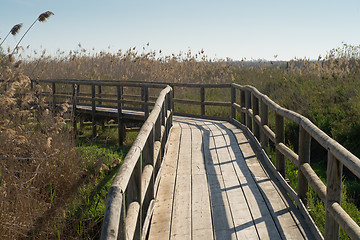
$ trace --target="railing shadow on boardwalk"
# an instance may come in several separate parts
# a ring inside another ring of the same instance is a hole
[[[267,197],[262,191],[258,184],[264,181],[272,181],[275,179],[269,179],[257,181],[248,167],[244,164],[240,164],[239,161],[244,161],[247,159],[243,156],[235,156],[235,158],[231,159],[231,162],[238,165],[242,173],[248,172],[251,174],[243,174],[246,179],[246,183],[239,183],[239,185],[228,188],[224,186],[222,187],[216,175],[210,174],[215,172],[215,166],[220,166],[229,162],[219,163],[212,158],[211,159],[203,158],[206,167],[207,179],[212,178],[209,180],[210,199],[222,199],[222,193],[233,189],[234,188],[242,188],[248,185],[249,182],[255,182],[257,188],[249,187],[253,194],[257,196],[260,191],[262,198],[257,200],[259,205],[265,201],[267,208],[259,207],[262,216],[268,215],[270,213],[273,221],[275,224],[277,231],[282,239],[285,239],[284,231],[277,217],[289,211],[288,209],[282,210],[277,212],[272,208],[270,200]],[[270,229],[274,227],[274,224],[267,221],[262,217],[254,219],[251,221],[232,227],[228,223],[227,213],[225,207],[226,203],[216,205],[217,217],[216,221],[222,223],[222,230],[226,230],[225,226],[228,231],[218,231],[216,224],[213,222],[214,232],[216,239],[230,239],[236,233],[262,222],[266,223],[266,229]],[[195,124],[188,122],[182,122],[185,124],[191,125],[201,130],[203,134],[203,144],[202,152],[203,156],[211,156],[210,152],[212,150],[218,149],[220,148],[210,149],[210,138],[217,137],[211,133],[212,132],[201,125]],[[224,148],[231,147],[233,152],[238,152],[238,150],[233,147],[241,144],[249,144],[249,142],[240,143],[232,136],[229,144],[228,142]],[[213,123],[216,127],[225,131],[230,136],[234,134],[221,123]],[[255,155],[251,156],[247,156],[247,158],[252,158],[257,156]],[[211,161],[209,165],[206,161]],[[181,122],[178,119],[177,122]],[[288,202],[287,202],[289,204],[293,204]]]
[[[215,172],[215,168],[214,159],[211,158],[211,162],[214,164],[206,164],[206,161],[210,160],[204,156],[211,156],[210,149],[210,135],[211,137],[210,131],[198,125],[187,122],[183,122],[189,125],[193,125],[200,129],[203,133],[203,146],[201,149],[203,155],[204,163],[206,167],[206,172],[207,178],[212,177],[211,184],[209,184],[210,198],[211,207],[214,208],[212,199],[222,199],[223,196],[221,192],[225,190],[221,188],[221,185],[216,175],[208,174],[210,172]],[[225,208],[225,204],[217,204],[216,208],[218,213],[217,216],[217,221],[222,223],[222,230],[230,229],[230,226],[228,222],[227,215]],[[222,231],[220,236],[220,231],[216,231],[217,226],[213,222],[214,232],[216,239],[231,239],[232,235],[231,231]],[[204,141],[204,138],[209,138],[208,141]],[[220,189],[222,191],[216,191]]]

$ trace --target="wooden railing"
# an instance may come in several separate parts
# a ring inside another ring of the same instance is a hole
[[[159,180],[158,176],[169,132],[172,125],[173,107],[173,89],[166,84],[127,82],[114,82],[74,80],[38,80],[32,82],[31,89],[37,84],[49,86],[50,91],[42,91],[40,95],[47,97],[47,101],[54,111],[60,103],[68,102],[72,104],[73,126],[76,130],[76,115],[77,107],[86,105],[91,106],[93,136],[96,136],[96,121],[97,107],[116,108],[119,128],[119,144],[122,144],[122,128],[120,119],[124,109],[143,111],[145,120],[133,144],[125,158],[108,192],[101,236],[102,239],[139,239],[146,236],[150,221]],[[157,98],[149,96],[149,88],[162,89]],[[140,95],[133,91],[126,92],[124,88],[140,89]],[[105,87],[117,90],[115,94],[103,91]]]
[[[275,103],[265,95],[259,92],[256,88],[249,86],[240,86],[236,84],[232,84],[232,118],[233,122],[238,122],[235,118],[237,109],[241,114],[240,122],[248,127],[264,148],[267,144],[269,139],[275,144],[276,152],[276,166],[272,166],[273,171],[294,201],[309,223],[310,227],[312,221],[305,206],[309,183],[326,206],[325,223],[325,239],[338,239],[339,235],[339,224],[352,239],[360,239],[360,228],[353,220],[343,209],[340,202],[341,194],[342,170],[344,165],[356,176],[360,179],[360,160],[334,140],[329,137],[308,119],[294,112],[281,107]],[[327,176],[325,185],[310,166],[311,140],[315,140],[328,151]],[[299,152],[297,154],[284,144],[284,118],[289,120],[299,125]],[[298,182],[297,193],[285,182],[285,165],[284,156],[292,161],[298,168]],[[275,133],[270,128],[268,122],[270,109],[275,113]],[[240,99],[239,104],[236,100],[236,91],[240,91]],[[317,233],[318,238],[323,237]],[[315,234],[317,229],[312,229]]]
[[[89,106],[91,110],[92,136],[95,137],[97,134],[97,124],[96,117],[97,107],[113,108],[117,110],[118,136],[119,145],[122,145],[124,140],[124,122],[122,120],[124,109],[136,110],[143,113],[144,115],[142,119],[146,119],[149,115],[151,108],[154,104],[156,98],[148,96],[150,89],[162,89],[166,87],[166,84],[139,83],[133,82],[108,82],[88,80],[31,80],[31,89],[34,89],[35,84],[40,84],[43,88],[39,95],[47,97],[47,102],[52,108],[54,112],[60,104],[67,102],[72,106],[73,126],[75,134],[77,133],[77,113],[78,109],[77,106]],[[108,88],[109,93],[103,92],[104,88]],[[125,90],[124,88],[132,90],[133,91]],[[136,91],[141,93],[136,95]],[[111,93],[112,91],[116,93]]]
[[[236,84],[197,84],[169,83],[174,89],[174,102],[176,108],[176,104],[184,104],[200,106],[200,113],[197,117],[214,117],[206,115],[206,106],[220,106],[229,108],[230,116],[217,117],[223,119],[228,119],[236,125],[246,126],[253,134],[254,140],[264,148],[268,145],[269,140],[274,143],[276,151],[276,162],[275,167],[269,158],[266,161],[269,167],[291,197],[294,201],[310,227],[313,233],[317,239],[338,239],[339,235],[339,224],[352,239],[360,239],[360,227],[343,209],[340,202],[341,192],[342,170],[344,165],[356,176],[360,179],[360,159],[355,156],[334,140],[329,137],[309,120],[305,117],[299,114],[281,107],[265,95],[261,93],[255,88],[251,86],[243,86]],[[322,236],[309,214],[306,207],[306,197],[309,190],[308,185],[311,185],[320,198],[324,203],[326,208],[325,221],[325,235]],[[311,144],[312,140],[317,142],[328,151],[328,160],[326,184],[324,184],[312,168],[310,164]],[[291,121],[299,125],[299,139],[298,154],[285,145],[285,134],[284,125],[285,119]],[[298,167],[298,181],[297,192],[294,191],[286,181],[285,166],[285,157]],[[225,90],[229,100],[217,101],[205,101],[205,95],[206,91],[212,88]],[[177,98],[177,88],[185,88],[198,89],[199,96],[198,100],[192,100]],[[269,122],[270,110],[275,116],[275,131],[271,130]],[[175,112],[176,114],[191,115],[182,113]]]
[[[139,239],[146,236],[153,207],[155,195],[158,183],[157,177],[169,131],[172,124],[172,116],[173,112],[172,107],[172,91],[171,87],[166,87],[160,94],[151,113],[143,125],[136,139],[124,160],[110,188],[108,193],[105,213],[101,237],[103,239]]]
[[[151,212],[154,195],[156,185],[154,182],[169,129],[171,125],[173,110],[178,104],[196,105],[200,107],[200,113],[197,117],[214,117],[206,114],[206,106],[220,106],[229,108],[229,115],[217,118],[226,119],[239,126],[246,126],[253,134],[254,141],[265,148],[270,141],[274,143],[276,151],[276,162],[275,166],[267,159],[268,166],[292,198],[310,226],[315,236],[319,239],[339,239],[339,224],[352,239],[360,239],[360,227],[343,209],[340,202],[343,165],[347,167],[356,177],[360,179],[360,160],[337,142],[328,136],[304,116],[281,107],[255,88],[250,86],[243,86],[236,84],[200,84],[166,83],[172,87],[165,88],[161,93],[150,114],[118,173],[108,195],[102,238],[115,239],[119,233],[123,239],[139,238],[145,236],[148,222],[145,212]],[[81,84],[87,84],[91,86],[91,98],[80,98],[76,88],[79,82],[66,80],[66,84],[73,84],[72,98],[75,103],[80,99],[91,101],[93,108],[95,102],[113,102],[109,99],[104,99],[100,89],[96,98],[95,86],[117,86],[116,103],[121,113],[122,105],[129,102],[123,99],[121,87],[126,85],[142,87],[140,102],[129,101],[133,104],[140,104],[146,115],[149,111],[149,100],[154,99],[148,95],[148,88],[164,87],[164,83],[153,83],[102,81],[101,83],[92,81],[81,81]],[[310,184],[326,206],[325,224],[325,236],[321,235],[310,216],[306,207],[306,198]],[[311,143],[314,139],[328,152],[327,176],[325,185],[310,166]],[[299,128],[299,139],[298,154],[286,146],[284,125],[285,119],[297,124]],[[292,189],[286,181],[285,168],[285,158],[289,159],[292,163],[298,167],[298,180],[297,193]],[[229,92],[227,101],[206,101],[205,96],[206,91],[211,88],[222,89]],[[198,89],[199,96],[198,100],[191,100],[177,96],[176,88]],[[65,97],[60,93],[56,93],[56,86],[57,80],[49,80],[53,85],[51,96],[55,107],[57,97]],[[270,126],[270,118],[275,115],[274,132]],[[179,112],[176,114],[190,115]]]

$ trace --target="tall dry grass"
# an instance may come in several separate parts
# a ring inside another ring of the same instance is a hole
[[[139,52],[135,47],[124,51],[120,50],[115,53],[102,51],[100,52],[93,52],[83,48],[80,43],[78,49],[67,53],[58,49],[56,56],[49,56],[45,49],[41,52],[35,51],[26,56],[36,60],[25,60],[24,72],[32,78],[47,79],[56,79],[60,78],[71,79],[113,80],[129,80],[146,81],[169,82],[223,82],[231,78],[228,64],[223,61],[216,63],[209,59],[202,50],[196,53],[190,51],[166,56],[162,55],[161,51],[149,51],[145,48]]]
[[[73,149],[74,145],[61,112],[55,116],[39,96],[39,92],[43,90],[38,85],[34,90],[30,90],[30,80],[17,65],[11,64],[0,69],[0,79],[5,79],[0,84],[0,168],[0,239],[9,239],[34,238],[39,239],[56,238],[56,229],[61,229],[64,219],[66,205],[71,201],[82,179],[82,168],[80,155]]]

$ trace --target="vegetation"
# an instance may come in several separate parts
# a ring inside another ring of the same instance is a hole
[[[127,149],[114,147],[113,133],[110,129],[100,133],[96,143],[86,140],[90,130],[85,128],[76,143],[69,134],[70,129],[64,122],[66,103],[54,116],[39,96],[40,88],[30,92],[28,76],[34,79],[82,79],[105,80],[134,80],[164,82],[215,83],[232,82],[253,85],[276,102],[307,117],[329,135],[359,157],[360,153],[360,74],[359,69],[360,59],[360,46],[350,46],[345,44],[339,48],[331,50],[327,56],[318,60],[298,59],[287,62],[253,62],[243,61],[237,62],[209,59],[202,50],[196,53],[188,52],[165,56],[159,51],[149,51],[147,46],[140,50],[133,48],[115,53],[89,51],[79,45],[79,49],[66,53],[59,50],[56,56],[48,56],[45,50],[40,52],[23,49],[23,53],[17,56],[17,62],[0,54],[1,66],[0,79],[5,79],[0,85],[2,107],[0,105],[0,138],[2,142],[0,149],[0,200],[1,238],[24,237],[54,237],[93,238],[98,236],[104,207],[104,202],[107,189]],[[360,190],[360,181],[345,170],[342,206],[359,224]],[[314,192],[310,191],[307,199],[313,217],[323,232],[324,206]],[[312,165],[323,181],[326,177],[326,157],[323,150],[312,151],[311,157]],[[286,122],[286,140],[297,152],[298,126]],[[289,163],[287,167],[287,174],[293,187],[296,189],[297,169]],[[218,91],[208,92],[206,97],[218,100],[228,100],[228,94]],[[211,110],[214,115],[230,114],[222,108]],[[179,94],[191,98],[196,98],[193,93],[180,89]],[[132,144],[129,138],[126,145]],[[317,143],[312,142],[314,150]],[[342,232],[341,238],[346,238]]]

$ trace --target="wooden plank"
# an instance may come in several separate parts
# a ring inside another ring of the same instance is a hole
[[[213,232],[212,223],[211,210],[207,180],[202,147],[202,134],[201,130],[193,127],[191,130],[192,132],[192,146],[191,150],[192,160],[192,190],[191,188],[192,196],[192,239],[203,239],[209,240],[213,239]]]
[[[177,174],[175,190],[172,216],[171,235],[171,239],[191,239],[191,233],[192,229],[191,222],[191,175],[185,174]]]
[[[187,124],[180,123],[182,130],[179,153],[178,162],[178,167],[176,177],[176,181],[173,207],[171,227],[171,239],[191,239],[191,173],[191,130]]]
[[[241,130],[229,123],[224,123],[224,125],[230,129],[234,134],[238,142],[240,148],[243,154],[248,167],[255,177],[256,182],[271,213],[277,228],[282,238],[288,239],[302,239],[307,238],[308,234],[299,223],[298,215],[295,214],[293,209],[289,206],[289,200],[281,192],[274,182],[275,180],[270,178],[260,163],[257,157],[248,140],[244,134],[241,134]]]
[[[221,128],[228,146],[228,148],[234,167],[236,174],[240,181],[242,186],[243,191],[246,197],[250,210],[260,239],[280,239],[280,236],[276,228],[275,224],[263,198],[251,173],[245,162],[244,158],[241,152],[234,135],[229,129]]]
[[[170,235],[172,209],[174,189],[175,187],[176,174],[180,139],[181,129],[178,125],[174,125],[171,130],[169,138],[169,142],[167,146],[167,150],[165,154],[161,172],[161,177],[156,199],[153,216],[152,217],[150,230],[149,235],[149,239],[155,239],[153,240],[164,239],[169,239]]]
[[[234,224],[234,229],[236,233],[238,239],[258,239],[258,234],[254,225],[254,222],[245,197],[240,183],[233,166],[233,161],[232,161],[228,150],[228,146],[222,133],[214,124],[213,124],[208,126],[211,130],[213,135],[218,157],[223,179],[226,192],[229,203],[230,210],[233,218]]]
[[[206,174],[206,172],[203,154],[202,145],[202,134],[201,130],[196,128],[192,128],[191,130],[192,136],[191,134],[192,140],[191,138],[192,145],[191,143],[191,148],[192,158],[191,156],[192,162],[192,175],[199,174]]]
[[[209,188],[213,222],[214,234],[217,239],[237,239],[234,229],[234,224],[229,206],[229,202],[226,193],[223,179],[221,174],[221,170],[219,164],[218,156],[216,152],[214,139],[210,130],[207,125],[210,122],[205,122],[198,127],[202,128],[205,134],[203,134],[204,152],[204,156],[206,164],[206,169]]]

